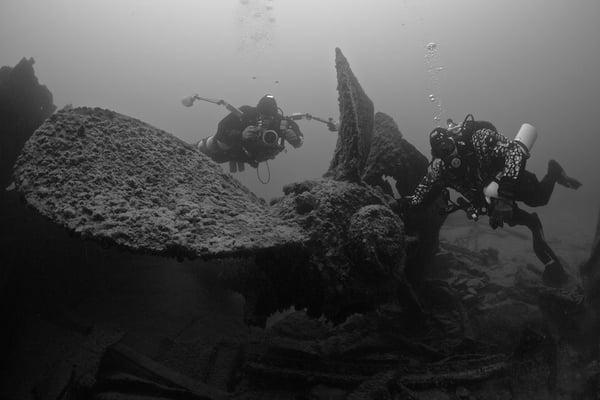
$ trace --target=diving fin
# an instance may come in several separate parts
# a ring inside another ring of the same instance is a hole
[[[556,183],[563,186],[575,190],[582,186],[581,182],[574,178],[568,176],[558,162],[554,160],[549,161],[548,169],[549,173],[551,173],[556,176]]]
[[[575,190],[582,186],[581,182],[580,182],[576,179],[568,176],[563,172],[559,177],[557,180],[557,183],[568,188]]]

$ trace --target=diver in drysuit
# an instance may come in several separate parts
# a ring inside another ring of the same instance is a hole
[[[299,127],[293,120],[284,118],[280,113],[275,98],[271,95],[265,95],[259,101],[256,107],[242,106],[238,109],[233,108],[232,112],[220,121],[215,135],[203,139],[198,142],[198,149],[219,163],[230,162],[230,172],[243,171],[245,162],[256,168],[260,162],[272,159],[284,149],[284,140],[295,148],[299,148],[303,143],[303,135]]]
[[[531,125],[524,124],[514,141],[498,133],[495,127],[487,121],[475,121],[472,115],[468,115],[462,125],[456,125],[449,119],[449,129],[437,128],[430,133],[430,140],[432,159],[427,173],[408,200],[410,206],[419,206],[427,203],[435,188],[452,188],[464,196],[468,201],[466,209],[468,217],[475,219],[481,214],[487,214],[492,228],[502,227],[505,222],[510,226],[525,225],[531,230],[533,237],[533,245],[536,255],[545,266],[543,278],[547,284],[556,285],[563,283],[567,280],[567,275],[557,256],[545,241],[541,222],[537,214],[524,211],[517,206],[516,202],[520,201],[531,207],[547,205],[556,183],[571,189],[577,189],[582,185],[577,180],[567,176],[562,167],[554,159],[549,161],[547,174],[541,180],[524,168],[536,135],[535,130]]]

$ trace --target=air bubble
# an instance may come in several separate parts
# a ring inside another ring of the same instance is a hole
[[[445,70],[445,66],[440,61],[438,44],[434,42],[426,44],[425,62],[429,78],[429,90],[431,94],[428,95],[429,101],[431,102],[434,109],[433,116],[434,123],[439,123],[444,112],[442,104],[441,93],[441,73]]]

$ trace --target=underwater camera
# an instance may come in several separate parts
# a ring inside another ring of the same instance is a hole
[[[258,126],[260,130],[259,134],[261,139],[263,143],[269,146],[276,146],[278,142],[279,137],[278,133],[274,130],[270,129],[264,129],[272,124],[273,119],[269,117],[261,116],[258,120]]]
[[[262,140],[264,144],[271,146],[275,146],[278,142],[279,136],[276,131],[272,130],[263,130],[260,135]]]

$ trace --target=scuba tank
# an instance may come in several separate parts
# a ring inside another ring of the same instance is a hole
[[[230,148],[229,146],[215,138],[214,135],[209,137],[204,138],[197,142],[196,146],[198,150],[208,156],[216,162],[218,163],[227,161],[227,152]]]
[[[528,158],[530,153],[537,138],[537,131],[535,127],[527,123],[523,123],[521,127],[514,140],[518,143],[525,152]]]

